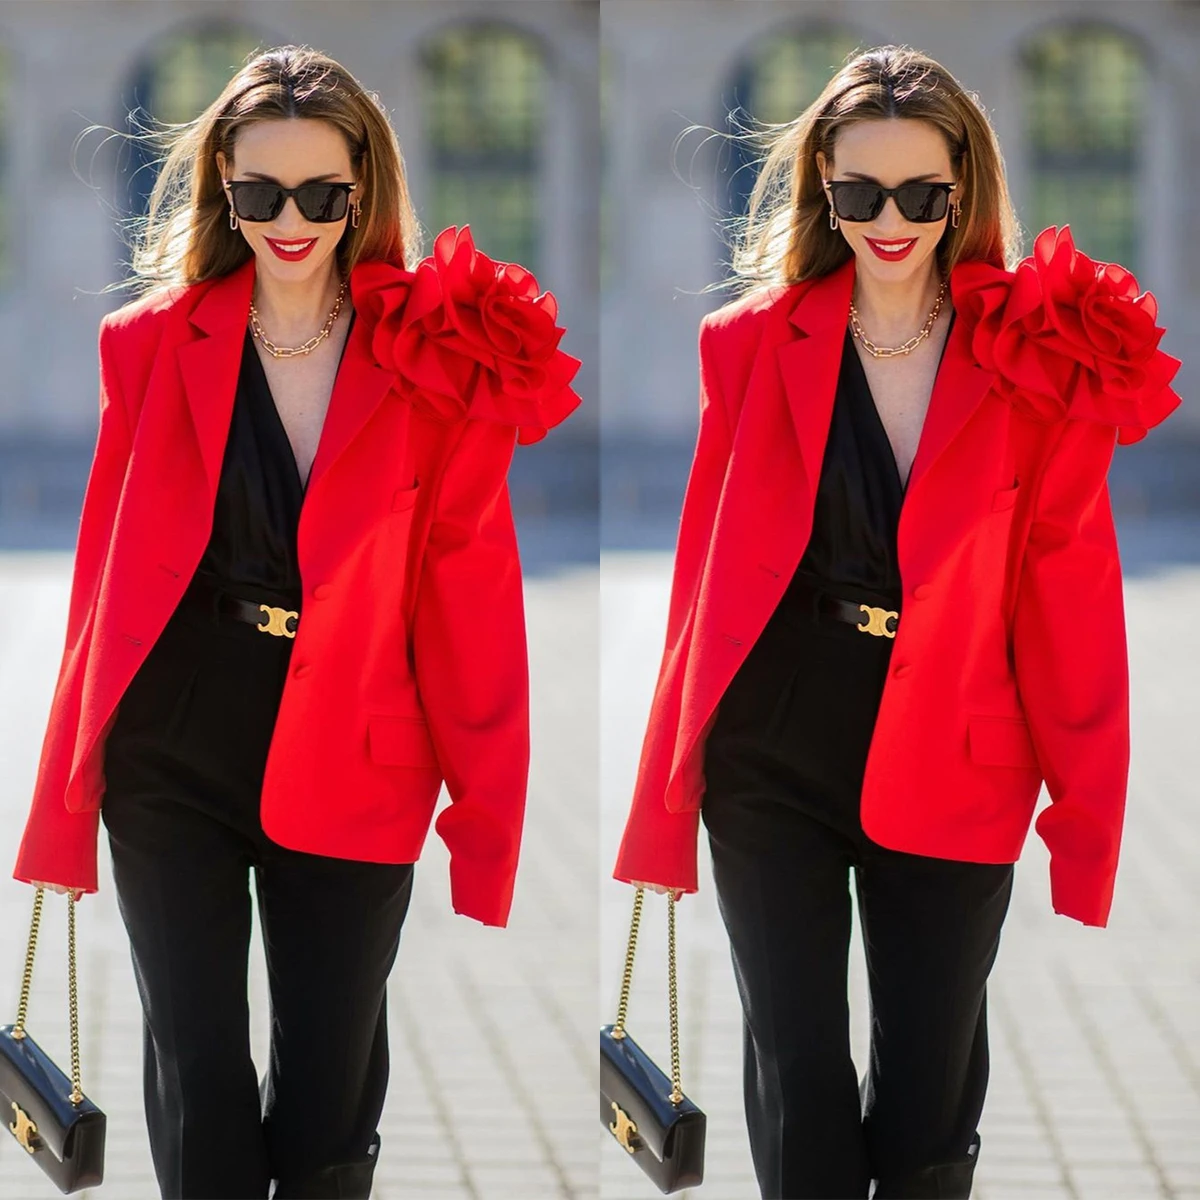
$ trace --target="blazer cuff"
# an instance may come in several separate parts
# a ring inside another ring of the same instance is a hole
[[[44,812],[31,818],[20,844],[12,878],[28,883],[38,880],[92,893],[98,892],[97,845],[100,815],[99,807],[72,813],[60,804],[52,815]]]
[[[516,868],[516,862],[470,858],[452,851],[449,869],[452,907],[455,912],[490,926],[507,927],[513,898]]]
[[[1051,898],[1054,911],[1090,926],[1103,927],[1107,925],[1113,898],[1115,872],[1111,865],[1082,860],[1062,853],[1051,853],[1050,876]]]
[[[691,809],[680,812],[671,812],[662,807],[645,826],[634,817],[626,828],[613,873],[615,879],[629,883],[638,881],[678,889],[686,893],[695,893],[698,889],[697,841],[699,832],[700,809]]]

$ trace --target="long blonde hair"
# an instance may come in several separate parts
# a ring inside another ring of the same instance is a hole
[[[191,284],[227,274],[249,259],[253,252],[240,233],[229,228],[227,202],[214,156],[221,150],[231,162],[240,131],[250,124],[265,119],[309,118],[327,121],[344,134],[363,197],[359,227],[347,227],[336,251],[338,266],[344,278],[357,261],[380,259],[414,265],[420,251],[420,230],[410,199],[398,140],[376,93],[367,92],[347,70],[325,54],[306,46],[286,45],[257,53],[242,66],[208,108],[191,122],[168,125],[141,136],[159,147],[164,155],[146,215],[132,223],[132,276],[105,290],[123,288],[142,293],[166,287]]]
[[[945,68],[924,53],[905,46],[886,45],[859,52],[838,70],[815,101],[790,123],[764,126],[745,135],[761,149],[761,168],[751,195],[747,216],[738,224],[732,246],[733,277],[726,284],[739,291],[795,283],[829,273],[848,260],[853,252],[841,234],[829,227],[828,205],[815,158],[820,150],[831,164],[840,131],[854,122],[871,119],[907,118],[927,121],[943,133],[962,198],[960,225],[947,228],[935,254],[944,278],[959,260],[982,259],[1009,270],[1019,261],[1020,226],[1010,200],[998,140],[976,94],[965,91]]]

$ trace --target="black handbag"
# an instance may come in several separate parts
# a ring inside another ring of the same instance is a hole
[[[68,894],[68,957],[72,1074],[69,1078],[24,1030],[44,888],[37,887],[16,1023],[0,1027],[0,1099],[6,1127],[27,1155],[64,1194],[102,1183],[106,1125],[106,1115],[82,1093],[80,1075],[75,945],[75,894]]]
[[[680,1067],[675,942],[675,894],[668,896],[668,967],[672,1073],[669,1078],[625,1031],[633,964],[644,889],[636,889],[627,953],[616,1022],[600,1029],[600,1116],[611,1135],[663,1194],[702,1184],[706,1127],[706,1115],[682,1092]]]

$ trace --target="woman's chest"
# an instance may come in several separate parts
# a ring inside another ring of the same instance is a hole
[[[865,398],[868,403],[873,403],[893,453],[902,483],[906,485],[919,444],[937,374],[942,338],[935,345],[926,343],[911,355],[877,359],[867,354],[859,355],[869,392]]]
[[[266,399],[273,402],[295,459],[302,482],[307,480],[319,442],[336,376],[337,364],[335,360],[301,365],[285,360],[268,360],[263,366],[270,393]]]

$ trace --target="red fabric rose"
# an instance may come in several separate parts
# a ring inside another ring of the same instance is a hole
[[[1075,248],[1068,225],[1046,228],[1036,238],[1032,253],[1011,272],[981,261],[962,263],[952,273],[952,294],[960,316],[971,322],[971,348],[980,365],[999,374],[993,388],[1020,410],[1037,419],[1054,422],[1064,416],[1092,419],[1118,426],[1118,442],[1137,442],[1182,402],[1168,385],[1182,363],[1157,348],[1165,329],[1157,325],[1157,303],[1151,292],[1140,293],[1135,277],[1120,265],[1094,262]]]
[[[577,407],[581,399],[568,385],[582,364],[557,348],[565,329],[557,325],[557,304],[552,294],[540,292],[535,276],[520,265],[495,262],[475,248],[468,226],[447,228],[436,238],[432,253],[411,272],[385,262],[362,263],[355,273],[354,304],[373,324],[372,351],[380,365],[397,373],[399,393],[445,420],[464,416],[516,424],[520,443],[536,442]]]

